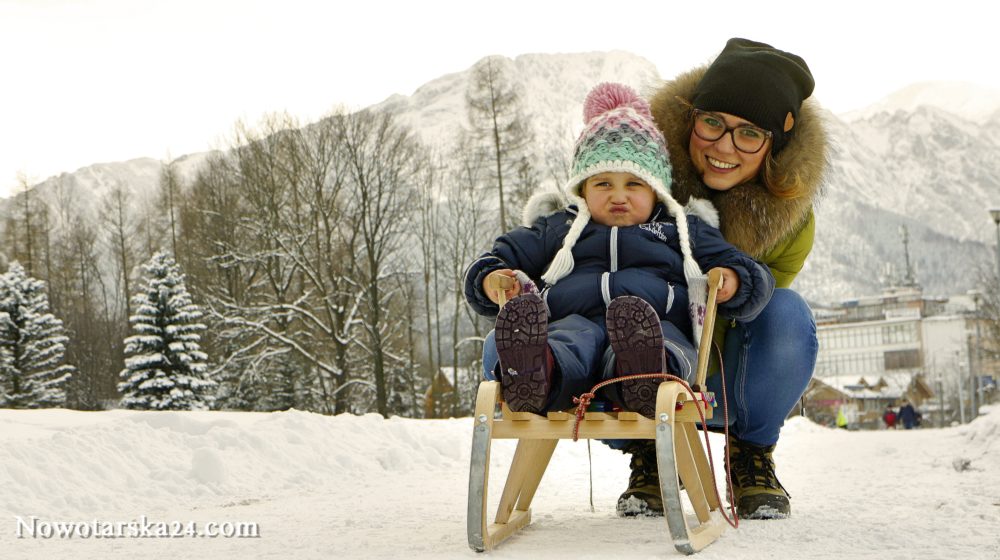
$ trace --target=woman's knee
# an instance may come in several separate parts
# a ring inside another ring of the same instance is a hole
[[[752,328],[780,332],[786,332],[797,335],[810,334],[815,338],[816,332],[816,325],[810,308],[802,296],[790,289],[776,289],[769,303],[758,317],[746,325]]]

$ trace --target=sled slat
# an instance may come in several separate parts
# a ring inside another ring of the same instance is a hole
[[[516,510],[511,516],[510,520],[504,524],[490,524],[487,528],[487,537],[486,550],[492,550],[500,543],[530,523],[531,519],[530,511],[526,511]]]
[[[689,435],[682,424],[675,427],[675,451],[678,474],[688,492],[689,498],[700,522],[708,521],[710,509],[705,496],[705,490],[698,474],[689,439]]]
[[[504,404],[502,417],[493,423],[493,439],[572,439],[575,416],[568,412],[549,412],[557,417],[552,419],[531,413],[509,412]],[[654,435],[655,421],[634,412],[605,413],[601,412],[587,412],[584,419],[580,424],[579,439],[652,439]],[[713,407],[701,400],[695,401],[685,400],[680,411],[674,411],[678,422],[701,422],[697,408],[701,408],[707,420],[713,417]]]
[[[682,426],[682,430],[686,433],[688,444],[691,448],[693,457],[697,471],[698,478],[703,481],[709,481],[713,480],[713,473],[702,442],[702,435],[694,424],[685,422]],[[704,493],[710,509],[716,510],[721,508],[718,495],[713,491],[706,489]]]

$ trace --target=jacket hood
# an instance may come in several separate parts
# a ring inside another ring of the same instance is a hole
[[[682,74],[664,84],[653,96],[650,103],[654,119],[666,138],[673,171],[672,195],[684,205],[691,197],[703,198],[712,202],[719,215],[720,227],[725,239],[758,260],[784,239],[798,232],[822,190],[824,172],[828,163],[827,146],[828,140],[819,105],[812,99],[805,100],[799,113],[795,134],[777,156],[775,170],[778,176],[796,175],[804,188],[804,193],[797,198],[783,199],[771,194],[759,178],[725,191],[715,191],[704,185],[690,158],[687,131],[686,109],[675,97],[690,100],[695,88],[708,68],[708,64]]]
[[[564,195],[560,192],[544,191],[533,194],[522,211],[522,225],[530,228],[538,218],[546,217],[564,209],[576,215],[575,209]],[[690,197],[684,207],[685,214],[697,216],[715,228],[719,228],[719,214],[710,201],[694,197]],[[657,206],[661,212],[665,210],[660,202]]]

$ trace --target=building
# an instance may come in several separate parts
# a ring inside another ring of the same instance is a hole
[[[895,406],[906,397],[936,426],[971,419],[979,404],[989,401],[996,374],[980,356],[982,342],[976,334],[977,318],[975,303],[971,297],[943,298],[926,298],[916,284],[891,288],[881,295],[844,301],[838,305],[814,309],[820,348],[814,375],[822,385],[811,386],[807,393],[806,411],[813,407],[820,414],[831,401],[841,399],[855,411],[858,426],[872,425],[871,417],[889,405]],[[809,406],[810,390],[816,395],[816,402]]]
[[[934,393],[926,383],[922,374],[897,373],[884,375],[874,379],[855,375],[843,375],[812,379],[804,396],[806,403],[806,415],[819,424],[833,426],[838,412],[842,407],[848,419],[849,427],[855,429],[879,429],[883,427],[882,416],[888,407],[897,410],[904,401],[908,401],[918,408],[932,408]]]

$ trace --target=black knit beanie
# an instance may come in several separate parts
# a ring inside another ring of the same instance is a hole
[[[805,61],[799,56],[776,49],[767,44],[733,37],[708,69],[695,89],[691,102],[697,109],[727,113],[747,120],[773,133],[772,154],[776,155],[785,145],[794,132],[802,102],[811,95],[814,87],[813,77]],[[786,133],[786,124],[793,124]],[[787,123],[789,112],[793,120]]]

